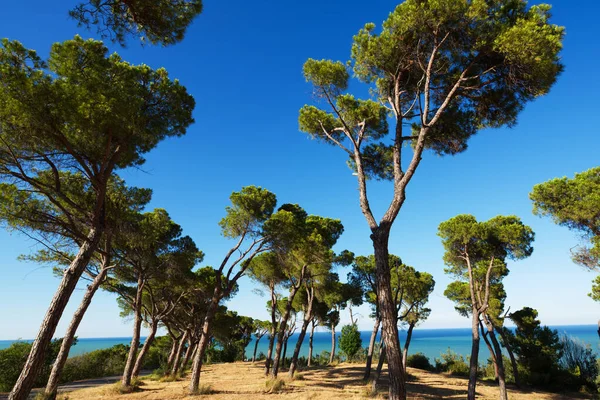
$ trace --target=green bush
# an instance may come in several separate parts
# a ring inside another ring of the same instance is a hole
[[[447,372],[453,375],[460,376],[468,376],[470,368],[463,356],[460,355],[449,349],[446,352],[441,354],[441,359],[435,358],[435,370],[439,372]]]
[[[362,340],[356,324],[347,325],[342,327],[341,334],[339,341],[339,347],[346,357],[348,361],[353,360],[356,355],[362,348]]]
[[[407,357],[407,366],[410,367],[423,370],[432,371],[434,368],[430,362],[429,358],[424,355],[424,354],[419,352],[411,355]]]

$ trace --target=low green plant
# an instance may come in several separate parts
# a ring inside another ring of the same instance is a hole
[[[407,357],[407,366],[413,368],[425,370],[430,371],[434,371],[434,366],[430,362],[429,358],[424,355],[424,354],[419,352],[411,355]]]
[[[435,358],[435,370],[438,372],[446,372],[458,376],[465,376],[465,377],[469,375],[469,366],[467,362],[463,356],[459,355],[455,352],[450,349],[448,349],[445,353],[441,353],[441,359]]]

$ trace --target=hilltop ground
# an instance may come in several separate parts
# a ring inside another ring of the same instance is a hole
[[[213,400],[246,399],[319,399],[323,400],[364,399],[369,397],[369,387],[361,380],[364,368],[356,364],[341,364],[337,366],[311,369],[301,372],[300,378],[293,381],[285,380],[285,384],[279,393],[266,393],[262,364],[240,363],[207,365],[203,368],[201,382],[207,393],[200,398]],[[161,382],[142,377],[143,383],[137,392],[129,394],[117,394],[114,385],[106,385],[74,391],[64,395],[67,400],[90,400],[99,399],[122,400],[139,400],[190,399],[197,398],[186,394],[188,380],[184,379],[174,382]],[[466,395],[467,379],[460,378],[408,368],[412,376],[408,387],[410,399],[464,399]],[[520,391],[510,387],[509,396],[511,400],[563,400],[576,398],[576,395],[561,395],[529,390]],[[498,399],[498,387],[492,382],[479,382],[477,390],[479,399]],[[382,387],[382,393],[374,397],[385,398],[386,387]],[[287,373],[280,375],[287,378]]]

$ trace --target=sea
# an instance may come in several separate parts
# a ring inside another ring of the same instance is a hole
[[[470,355],[471,343],[471,328],[460,329],[414,329],[408,354],[413,354],[419,352],[425,354],[433,362],[449,349],[465,358]],[[573,337],[591,346],[594,351],[600,355],[600,341],[597,330],[597,325],[567,325],[563,326],[551,326],[552,329],[556,329],[559,333]],[[71,348],[70,357],[95,350],[108,348],[118,344],[130,344],[131,338],[125,337],[116,337],[114,338],[79,338],[77,344]],[[313,345],[313,357],[322,352],[331,350],[331,331],[315,331]],[[291,356],[295,347],[299,334],[294,334],[288,341],[287,355]],[[265,335],[259,342],[257,353],[267,353],[268,339]],[[488,350],[482,339],[480,349],[480,359],[483,363],[489,356]],[[363,331],[361,335],[363,347],[368,346],[371,332]],[[300,356],[308,356],[308,333],[301,348]],[[255,340],[252,340],[246,349],[246,357],[251,358],[254,350]],[[0,340],[0,350],[8,347],[16,341],[13,340]],[[403,345],[407,333],[401,330],[400,335],[401,342]],[[336,332],[338,339],[340,333]]]

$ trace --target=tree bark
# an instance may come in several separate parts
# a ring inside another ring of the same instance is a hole
[[[270,287],[271,291],[271,330],[269,338],[269,344],[266,357],[265,364],[265,376],[269,375],[272,362],[273,348],[277,330],[277,321],[276,316],[277,298],[275,292],[275,288],[272,284]]]
[[[480,339],[479,330],[479,312],[474,308],[472,314],[472,347],[470,361],[470,366],[468,388],[468,400],[475,400],[476,396],[476,389],[478,370],[478,360]]]
[[[282,353],[282,357],[280,361],[280,367],[281,369],[285,368],[286,359],[287,347],[289,338],[290,337],[286,335],[284,338],[284,341]]]
[[[371,236],[373,242],[376,265],[377,296],[379,304],[379,309],[382,322],[382,336],[385,346],[390,384],[389,389],[389,400],[406,400],[405,375],[402,362],[402,356],[397,325],[397,310],[391,290],[389,263],[388,243],[389,237],[389,229],[384,229],[380,226]]]
[[[141,273],[138,278],[136,296],[134,307],[135,316],[133,334],[129,352],[122,379],[122,386],[126,388],[130,387],[134,365],[138,351],[142,320],[141,314],[142,304],[142,298],[144,283]]]
[[[73,316],[70,324],[63,338],[60,350],[54,363],[45,390],[45,398],[49,400],[55,400],[60,377],[75,337],[76,332],[91,302],[94,295],[106,277],[108,270],[108,262],[105,261],[99,273],[88,287],[80,305]]]
[[[259,342],[262,337],[262,335],[256,337],[256,341],[255,343],[253,355],[252,360],[253,364],[254,363],[256,359],[256,355]]]
[[[297,341],[291,361],[289,369],[289,377],[292,379],[297,368],[298,359],[301,347],[307,331],[310,320],[305,318]],[[310,310],[309,312],[309,318],[310,316]]]
[[[186,331],[181,338],[178,345],[177,350],[173,359],[173,364],[171,370],[171,375],[174,379],[176,377],[179,371],[181,356],[182,352],[189,334],[189,333],[190,332]]]
[[[178,339],[173,336],[172,335],[173,342],[171,350],[169,356],[167,360],[167,371],[171,370],[173,366],[173,362],[177,349],[179,346],[179,340],[181,339]]]
[[[37,336],[32,345],[30,352],[22,370],[9,396],[9,400],[26,400],[43,365],[48,347],[65,308],[82,274],[98,246],[103,231],[100,227],[90,230],[87,239],[81,246],[76,256],[68,268],[64,272],[63,277],[46,313]]]
[[[313,340],[315,325],[315,323],[314,318],[311,322],[311,332],[309,338],[309,349],[307,362],[307,366],[311,368],[313,349]]]
[[[411,323],[407,332],[407,337],[404,345],[403,354],[403,366],[405,372],[406,370],[408,353],[409,347],[411,342],[412,334],[415,324]]]
[[[214,317],[221,299],[221,292],[216,288],[210,305],[205,316],[200,339],[196,353],[193,361],[192,368],[191,379],[189,389],[190,393],[194,394],[198,393],[200,381],[201,370],[205,353],[208,347],[210,339],[212,324]]]
[[[142,348],[137,356],[132,373],[132,377],[138,377],[142,367],[144,358],[153,342],[154,342],[155,337],[158,327],[158,321],[152,321],[151,326],[151,330],[148,337],[146,339]]]
[[[494,369],[495,375],[495,380],[499,380],[498,370],[498,366],[495,353],[489,340],[484,330],[483,324],[480,321],[481,334],[487,347],[493,362]]]
[[[331,349],[329,363],[330,364],[332,364],[334,360],[335,356],[336,341],[335,330],[335,325],[331,324],[331,344],[332,342]]]
[[[374,326],[370,340],[367,355],[366,362],[365,373],[362,380],[367,380],[370,378],[372,361],[373,353],[374,351],[377,334],[379,330],[380,325],[380,321],[379,317],[376,317]]]

